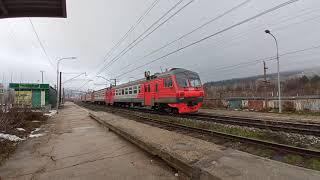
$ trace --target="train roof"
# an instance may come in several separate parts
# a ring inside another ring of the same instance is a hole
[[[186,72],[195,73],[195,72],[181,68],[173,68],[168,71],[161,73],[156,73],[152,76],[159,77],[166,77],[172,75],[178,74],[184,72]],[[120,88],[129,86],[136,85],[143,82],[147,81],[146,78],[142,78],[142,79],[137,80],[122,84],[118,86],[116,86],[116,88]]]

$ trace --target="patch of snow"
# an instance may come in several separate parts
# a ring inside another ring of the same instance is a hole
[[[54,116],[57,112],[56,110],[52,110],[50,111],[48,111],[50,112],[43,115],[50,117]]]
[[[27,131],[25,129],[21,128],[15,128],[19,131]]]
[[[33,133],[41,130],[41,128],[37,128],[30,133],[33,134]]]
[[[30,134],[29,137],[32,138],[40,137],[46,135],[44,134]]]
[[[0,138],[6,139],[10,141],[14,141],[15,142],[24,140],[26,139],[23,139],[15,135],[6,134],[0,133]]]

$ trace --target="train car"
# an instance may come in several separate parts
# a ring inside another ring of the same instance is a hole
[[[164,111],[176,113],[188,113],[197,112],[202,104],[204,96],[204,91],[199,77],[197,73],[181,68],[174,68],[169,71],[162,73],[158,73],[151,75],[147,71],[145,74],[145,78],[110,88],[106,90],[105,102],[110,105],[121,106],[141,106]]]
[[[150,76],[150,73],[146,72],[144,77],[146,78],[116,86],[111,87],[92,92],[86,93],[82,101],[100,104],[131,107],[135,106],[146,107],[158,110],[176,113],[188,113],[197,112],[202,104],[204,96],[204,91],[199,77],[197,73],[181,68],[174,68],[169,71],[162,73],[157,73]]]
[[[92,97],[93,95],[93,93],[91,92],[89,92],[85,94],[85,102],[92,102],[90,103],[94,102]]]
[[[106,95],[107,88],[106,88],[96,91],[93,92],[93,102],[97,104],[101,104],[101,105],[106,103],[105,99]]]

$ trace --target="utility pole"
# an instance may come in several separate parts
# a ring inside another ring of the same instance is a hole
[[[41,76],[42,82],[41,80],[42,84],[44,83],[43,79],[44,75],[43,77],[45,71],[39,71],[41,72]]]
[[[263,61],[263,64],[264,68],[263,66],[264,72],[264,82],[263,80],[264,84],[264,88],[265,100],[265,109],[268,110],[268,98],[267,87],[269,82],[267,80],[267,76],[266,72],[268,68],[267,66],[266,68],[266,63],[267,62]]]
[[[60,76],[59,89],[59,102],[58,102],[60,106],[61,102],[61,92],[62,88],[61,90],[62,82],[62,72],[60,72]]]
[[[65,57],[67,58],[62,58],[57,60],[57,94],[55,95],[57,95],[56,99],[57,97],[56,108],[57,113],[58,115],[59,106],[60,102],[59,104],[59,90],[62,90],[60,89],[59,88],[59,71],[60,73],[59,68],[60,62],[64,60],[69,60],[67,59],[71,60],[75,60],[77,58],[75,57]],[[60,82],[61,84],[61,81]]]
[[[114,80],[114,86],[118,85],[117,84],[117,80],[116,79],[112,79],[110,80]]]
[[[65,102],[65,89],[63,88],[62,102],[63,105]]]

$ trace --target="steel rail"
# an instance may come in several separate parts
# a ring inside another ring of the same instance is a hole
[[[250,118],[244,117],[222,116],[202,113],[198,114],[181,114],[183,115],[175,114],[171,114],[144,109],[126,109],[128,110],[145,112],[146,113],[161,115],[167,116],[170,115],[181,118],[184,118],[192,120],[198,120],[223,124],[242,126],[274,131],[281,132],[296,133],[306,135],[320,136],[320,123],[308,123],[294,122],[274,120],[267,120]]]
[[[252,127],[261,129],[265,129],[275,131],[279,131],[309,135],[320,136],[320,122],[319,124],[315,123],[307,123],[293,122],[274,120],[267,120],[248,118],[242,117],[222,116],[206,114],[196,114],[192,115],[183,115],[180,117],[199,120],[224,124],[230,124],[234,125]]]
[[[234,135],[216,131],[213,130],[194,127],[189,126],[177,123],[169,122],[141,115],[134,113],[131,112],[133,111],[123,111],[123,109],[119,109],[122,111],[117,110],[113,108],[113,109],[109,111],[112,113],[118,112],[118,114],[123,115],[130,117],[135,117],[139,119],[138,121],[149,122],[157,123],[157,124],[166,126],[176,128],[179,130],[185,130],[202,134],[205,134],[211,136],[218,137],[226,139],[233,140],[245,143],[247,143],[272,149],[277,150],[284,152],[298,154],[305,156],[310,156],[320,158],[320,151],[309,149],[303,148],[287,145],[262,140]]]

